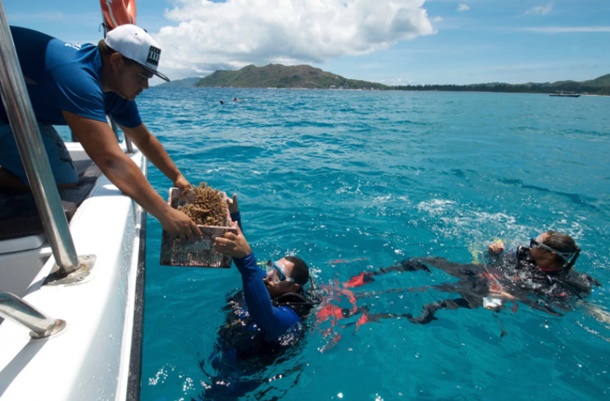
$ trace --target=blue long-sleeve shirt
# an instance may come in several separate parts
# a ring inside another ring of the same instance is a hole
[[[254,252],[243,258],[234,258],[233,261],[241,274],[245,300],[248,311],[253,321],[265,334],[266,340],[274,340],[286,333],[295,325],[301,321],[300,316],[288,306],[274,306],[268,291],[263,280],[266,276],[265,272],[259,268]],[[241,221],[239,212],[231,215],[232,221],[237,221],[241,229]]]

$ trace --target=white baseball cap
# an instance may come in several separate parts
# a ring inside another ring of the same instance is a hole
[[[155,75],[169,82],[170,80],[167,76],[157,71],[161,50],[155,40],[143,29],[131,24],[120,25],[108,32],[104,40],[109,47],[123,56],[138,63]]]

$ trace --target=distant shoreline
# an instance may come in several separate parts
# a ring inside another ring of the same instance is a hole
[[[344,89],[328,88],[300,88],[296,87],[292,88],[260,87],[240,87],[218,86],[208,86],[204,87],[192,86],[169,86],[161,84],[163,85],[157,85],[151,88],[172,89],[224,89],[247,90],[296,90],[319,91],[343,91],[366,92],[433,92],[456,93],[486,93],[509,94],[525,94],[549,96],[555,92],[533,92],[517,91],[513,92],[509,91],[471,90],[425,90],[421,89],[417,90],[409,89],[399,89],[390,87],[386,89],[358,89],[348,88]],[[610,96],[610,94],[582,93],[577,93],[582,97],[605,97]]]
[[[279,64],[270,64],[263,67],[250,65],[236,71],[219,70],[203,78],[188,78],[163,84],[160,86],[185,87],[249,88],[288,89],[362,90],[444,91],[449,92],[484,92],[507,93],[533,93],[548,94],[559,93],[585,95],[610,95],[610,73],[592,80],[582,81],[565,81],[537,83],[512,84],[497,82],[464,85],[444,84],[409,85],[388,85],[372,82],[350,79],[306,65],[286,66]]]

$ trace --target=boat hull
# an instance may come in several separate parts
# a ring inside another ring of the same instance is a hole
[[[70,222],[70,229],[78,256],[93,255],[96,261],[87,277],[77,283],[54,285],[45,283],[55,264],[46,243],[35,249],[24,251],[21,266],[15,258],[11,267],[17,269],[37,258],[47,258],[24,291],[24,300],[45,314],[66,321],[67,328],[53,337],[37,340],[30,338],[28,329],[10,320],[4,320],[0,325],[0,397],[3,401],[46,400],[122,400],[139,398],[139,358],[141,339],[141,319],[143,296],[145,213],[133,200],[121,192],[102,174],[87,198],[77,209]],[[137,151],[131,158],[146,174],[146,159]],[[28,274],[21,272],[20,280],[12,280],[20,285]],[[136,360],[131,363],[132,353],[136,354]],[[5,267],[8,256],[0,264]]]

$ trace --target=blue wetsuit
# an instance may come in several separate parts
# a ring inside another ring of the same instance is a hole
[[[22,71],[35,116],[41,128],[44,143],[57,183],[72,183],[77,178],[67,151],[60,137],[51,126],[67,124],[62,112],[69,112],[85,118],[103,122],[107,122],[106,115],[110,115],[117,123],[129,128],[134,128],[142,124],[136,103],[122,98],[113,92],[103,93],[101,78],[102,72],[102,57],[97,46],[90,44],[70,44],[40,32],[20,27],[10,27]],[[0,102],[0,165],[19,177],[23,182],[27,182],[10,128],[6,111]]]
[[[255,391],[261,385],[270,381],[268,367],[275,364],[280,356],[297,358],[301,347],[297,346],[304,331],[301,322],[306,314],[301,314],[286,305],[275,306],[263,281],[266,274],[257,264],[255,255],[251,253],[245,257],[233,259],[242,277],[243,289],[231,295],[224,309],[227,313],[226,323],[220,328],[214,352],[208,361],[201,361],[201,367],[210,378],[202,399],[209,400],[235,400]],[[241,225],[239,213],[233,213],[230,217]],[[283,369],[281,364],[275,367],[273,374],[277,375],[277,369]]]
[[[287,306],[274,306],[263,280],[267,274],[257,265],[256,256],[252,253],[243,258],[234,258],[233,260],[241,274],[245,301],[250,316],[254,325],[261,329],[264,334],[265,340],[270,341],[276,340],[294,326],[301,321],[301,317],[291,308]],[[231,215],[232,219],[240,224],[241,228],[241,222],[239,212]]]

